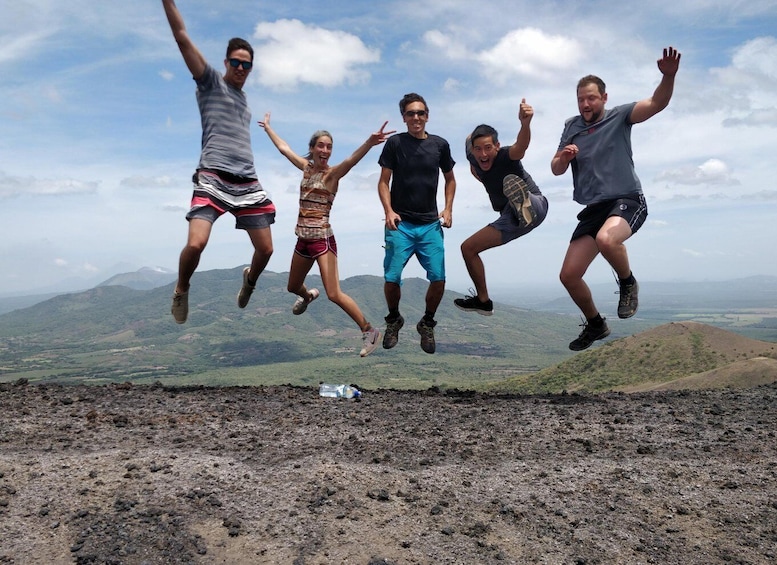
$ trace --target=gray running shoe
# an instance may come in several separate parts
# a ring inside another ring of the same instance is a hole
[[[634,316],[638,308],[638,298],[639,286],[637,281],[635,280],[633,284],[620,284],[619,295],[618,314],[619,318],[624,319]]]
[[[245,267],[243,273],[243,279],[242,286],[237,296],[237,303],[240,309],[246,307],[255,288],[255,283],[250,285],[249,279],[250,267]]]
[[[536,219],[536,212],[531,205],[531,201],[529,196],[530,192],[527,185],[524,180],[513,174],[505,176],[503,183],[503,193],[507,197],[510,204],[513,208],[520,225],[525,226],[530,226]]]
[[[365,357],[371,353],[377,348],[380,337],[380,331],[376,328],[373,327],[363,333],[363,347],[360,353],[360,357]]]
[[[292,309],[292,313],[295,315],[300,315],[304,313],[310,303],[319,297],[319,293],[318,289],[313,288],[308,291],[309,300],[306,300],[302,297],[298,297]]]
[[[422,318],[417,324],[416,328],[421,337],[420,340],[420,346],[424,352],[431,354],[435,353],[436,347],[434,332],[434,328],[436,325],[436,321],[430,324]]]
[[[394,320],[390,321],[386,317],[386,322],[387,324],[383,340],[383,349],[390,349],[396,346],[398,342],[398,336],[399,330],[404,326],[404,318],[400,315]]]
[[[601,326],[595,326],[586,321],[581,325],[583,329],[579,336],[569,344],[569,349],[575,351],[585,350],[592,345],[594,341],[603,339],[610,335],[610,330],[603,317]]]
[[[172,303],[171,311],[176,323],[181,324],[186,322],[188,315],[188,291],[184,293],[174,292]]]
[[[475,312],[481,315],[490,316],[493,314],[493,303],[490,299],[482,303],[472,289],[473,295],[468,295],[463,298],[458,298],[454,299],[454,305],[461,310],[469,312]]]

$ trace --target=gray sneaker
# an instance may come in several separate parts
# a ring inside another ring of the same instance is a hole
[[[529,196],[530,192],[527,185],[524,180],[513,174],[504,176],[503,185],[503,192],[512,207],[521,226],[530,226],[536,219],[536,212],[533,208]]]
[[[380,331],[376,328],[373,327],[363,333],[363,347],[360,352],[360,357],[365,357],[371,353],[377,348],[380,337]]]
[[[176,323],[181,324],[186,322],[188,315],[188,291],[184,293],[174,292],[172,303],[171,311]]]
[[[420,346],[424,352],[431,354],[435,353],[436,347],[434,332],[434,328],[436,325],[436,321],[434,321],[430,324],[422,318],[417,324],[416,328],[421,337],[420,340]]]
[[[304,313],[307,309],[308,305],[314,300],[318,298],[320,293],[318,289],[313,288],[308,291],[308,300],[302,297],[298,297],[295,302],[292,309],[292,313],[295,315],[300,315]]]
[[[250,267],[245,267],[243,273],[243,279],[242,286],[237,296],[237,303],[240,309],[246,307],[255,288],[255,283],[250,285],[249,279]]]
[[[396,346],[398,342],[398,336],[399,330],[404,326],[404,319],[400,314],[396,319],[391,321],[387,317],[386,320],[387,324],[383,340],[383,349],[390,349]]]
[[[620,284],[619,295],[618,314],[619,318],[624,319],[634,316],[638,308],[638,298],[639,286],[637,281],[635,280],[633,284]]]

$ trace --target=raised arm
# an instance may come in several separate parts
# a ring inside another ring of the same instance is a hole
[[[199,79],[204,73],[207,63],[203,56],[191,40],[186,29],[183,19],[174,1],[175,0],[161,0],[172,32],[184,60],[194,79]]]
[[[519,110],[519,121],[521,126],[515,142],[509,147],[509,156],[512,161],[519,160],[523,158],[531,140],[531,136],[530,123],[533,116],[533,107],[526,103],[525,98],[522,98]]]
[[[339,164],[333,167],[330,171],[329,176],[338,180],[346,175],[369,151],[372,147],[385,142],[388,137],[396,132],[396,129],[385,133],[384,130],[388,122],[387,120],[377,132],[372,133],[362,145],[354,151],[355,152]]]
[[[259,121],[258,123],[266,132],[273,143],[280,152],[283,155],[294,165],[301,170],[304,170],[308,162],[307,159],[296,154],[284,140],[277,135],[270,125],[270,114],[269,112],[265,114],[264,121]]]
[[[661,111],[668,106],[672,96],[675,76],[679,68],[681,54],[671,46],[663,50],[663,57],[656,62],[662,75],[661,81],[651,97],[637,102],[632,111],[630,118],[631,123],[639,123],[645,121]]]

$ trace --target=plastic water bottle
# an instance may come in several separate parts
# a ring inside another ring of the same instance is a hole
[[[320,383],[319,395],[323,397],[340,398],[345,398],[349,399],[353,398],[357,398],[361,396],[361,392],[357,388],[350,385],[342,384],[338,384]]]

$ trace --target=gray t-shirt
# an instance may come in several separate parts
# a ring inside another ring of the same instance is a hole
[[[579,151],[577,155],[571,162],[574,188],[573,197],[576,202],[586,205],[614,199],[631,194],[642,193],[641,183],[634,169],[630,136],[632,124],[629,119],[636,102],[605,110],[603,119],[593,124],[586,124],[582,117],[578,115],[567,120],[560,141],[559,150],[570,144],[578,145]]]
[[[201,116],[202,128],[202,149],[198,169],[207,169],[223,171],[242,177],[256,179],[257,175],[255,169],[250,134],[251,112],[248,106],[245,93],[240,89],[230,86],[214,68],[208,64],[203,75],[197,82],[197,100]]]

